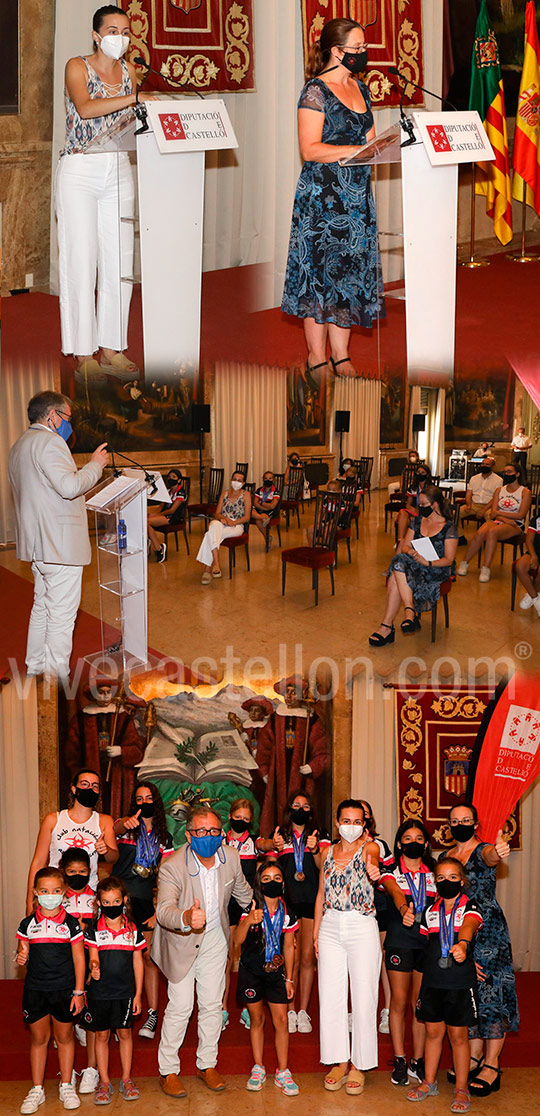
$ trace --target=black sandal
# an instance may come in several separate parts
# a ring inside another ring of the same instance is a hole
[[[395,629],[393,625],[388,625],[383,622],[379,625],[388,629],[389,629],[389,634],[385,637],[375,631],[369,638],[369,644],[372,646],[383,646],[394,642],[395,638]]]
[[[306,373],[310,373],[320,368],[326,367],[328,365],[328,361],[326,360],[314,366],[310,366],[308,361],[306,361],[306,365],[305,367]]]
[[[335,360],[330,356],[330,362],[335,376],[340,376],[340,373],[337,372],[337,367],[345,363],[350,363],[353,368],[353,375],[349,378],[356,378],[358,375],[353,365],[350,357],[343,358],[338,361],[333,361]]]
[[[421,623],[418,615],[412,606],[405,606],[405,611],[409,610],[413,612],[415,618],[411,619],[406,619],[401,623],[400,628],[404,633],[409,634],[421,629]]]
[[[484,1061],[483,1054],[479,1059],[471,1055],[471,1061],[476,1063],[475,1068],[469,1070],[467,1081],[471,1082],[481,1070]],[[456,1074],[454,1069],[452,1069],[447,1071],[447,1081],[451,1084],[456,1084]]]
[[[469,1084],[469,1091],[472,1096],[487,1096],[500,1090],[500,1082],[502,1071],[498,1068],[484,1063],[481,1069],[486,1069],[493,1070],[497,1075],[492,1083],[480,1080],[476,1077],[471,1080]],[[481,1072],[479,1069],[477,1072]]]

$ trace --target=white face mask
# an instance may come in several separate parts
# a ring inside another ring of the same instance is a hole
[[[360,824],[343,824],[338,826],[339,833],[343,840],[348,843],[353,843],[360,838],[364,830],[364,825]]]
[[[54,910],[62,905],[63,894],[56,894],[44,893],[38,896],[38,904],[45,910]]]
[[[120,59],[126,52],[129,48],[130,44],[130,37],[126,35],[111,35],[100,36],[100,43],[102,51],[106,56],[116,60]]]
[[[239,490],[243,487],[243,483],[242,482],[233,480],[231,483],[231,486],[234,491],[238,491]]]

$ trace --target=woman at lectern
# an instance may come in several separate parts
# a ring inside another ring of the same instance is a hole
[[[121,8],[108,4],[95,11],[92,25],[93,55],[70,58],[65,69],[66,140],[56,172],[55,195],[58,230],[60,305],[63,354],[76,356],[77,365],[76,378],[81,382],[105,383],[107,374],[129,379],[138,369],[126,355],[131,283],[121,281],[121,276],[132,275],[133,225],[129,220],[134,210],[134,183],[128,152],[87,151],[90,142],[108,131],[111,126],[129,117],[136,100],[136,75],[134,67],[123,58],[130,45],[130,26],[128,18]],[[139,100],[149,99],[149,95],[140,93]],[[94,356],[99,349],[101,353],[100,363]]]
[[[329,343],[331,367],[336,375],[356,376],[348,351],[351,326],[368,327],[385,313],[374,201],[371,189],[370,166],[340,166],[339,160],[350,157],[376,136],[368,86],[358,77],[366,68],[368,57],[363,27],[352,19],[330,19],[310,51],[306,71],[306,82],[298,103],[298,130],[301,155],[304,161],[294,202],[288,260],[281,310],[304,319],[308,371],[328,365],[327,347]]]

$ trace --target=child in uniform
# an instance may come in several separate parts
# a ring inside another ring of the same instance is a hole
[[[131,920],[128,894],[124,884],[113,875],[99,882],[96,893],[97,916],[85,936],[85,944],[89,952],[90,981],[87,992],[87,1009],[84,1014],[85,1027],[96,1034],[96,1052],[100,1081],[94,1100],[95,1104],[104,1105],[111,1103],[113,1091],[108,1072],[109,1056],[109,1042],[111,1029],[116,1029],[122,1068],[122,1078],[119,1088],[125,1100],[136,1100],[139,1096],[139,1090],[131,1078],[133,1016],[141,1013],[142,994],[144,970],[142,952],[147,947],[142,932]]]
[[[445,1031],[452,1047],[456,1079],[452,1113],[464,1113],[470,1110],[470,1095],[467,1089],[470,1055],[468,1028],[475,1025],[477,1017],[476,994],[476,972],[473,957],[473,937],[483,924],[480,908],[465,895],[466,877],[463,865],[455,857],[445,856],[438,861],[434,874],[439,898],[423,912],[420,931],[426,943],[424,969],[416,1011],[417,1018],[426,1025],[425,1080],[406,1095],[408,1100],[419,1101],[438,1094],[436,1077]]]
[[[64,874],[66,884],[63,905],[67,912],[78,920],[83,933],[94,919],[95,892],[89,885],[91,868],[89,855],[84,848],[71,847],[63,852],[59,866]],[[79,1093],[83,1095],[93,1093],[99,1081],[99,1075],[96,1064],[94,1035],[83,1028],[80,1023],[76,1023],[74,1028],[76,1037],[82,1046],[87,1048],[87,1067],[82,1071],[79,1089]]]
[[[277,1067],[273,1083],[287,1096],[296,1096],[299,1090],[288,1068],[288,1044],[287,1005],[293,995],[294,934],[299,924],[284,898],[284,880],[281,868],[271,861],[257,868],[253,888],[255,897],[250,911],[242,915],[237,932],[237,943],[243,946],[238,973],[237,996],[239,1004],[248,1006],[250,1021],[250,1037],[255,1063],[246,1087],[251,1091],[259,1091],[267,1078],[264,1063],[264,1032],[265,1016],[263,1000],[267,1001],[274,1026]]]
[[[27,967],[23,997],[23,1016],[30,1029],[31,1039],[30,1058],[33,1084],[21,1106],[20,1113],[33,1114],[46,1099],[43,1086],[51,1028],[57,1045],[60,1073],[59,1097],[67,1111],[80,1107],[80,1101],[71,1083],[74,1059],[73,1019],[84,1007],[84,959],[83,934],[78,921],[65,911],[63,904],[65,884],[62,872],[56,867],[44,867],[35,874],[33,894],[36,905],[34,912],[22,920],[17,931],[17,964]]]

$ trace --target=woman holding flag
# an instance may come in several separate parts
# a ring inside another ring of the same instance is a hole
[[[475,961],[479,967],[478,1012],[477,1023],[468,1030],[471,1043],[471,1056],[470,1091],[472,1096],[485,1096],[500,1089],[501,1071],[499,1067],[499,1060],[507,1032],[519,1030],[519,1017],[510,938],[504,914],[495,897],[497,865],[509,855],[509,846],[499,830],[494,844],[481,842],[476,835],[478,820],[476,808],[467,803],[452,808],[449,815],[449,824],[454,843],[446,855],[456,858],[464,866],[468,879],[467,894],[479,907],[482,913],[483,925],[477,935],[475,943]],[[455,1074],[450,1070],[448,1079],[455,1082]]]

